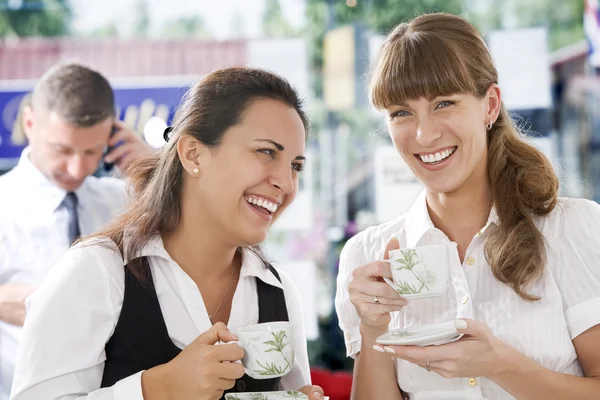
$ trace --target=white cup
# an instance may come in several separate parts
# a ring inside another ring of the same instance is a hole
[[[389,251],[389,262],[393,280],[386,278],[383,279],[404,298],[421,298],[436,297],[445,293],[448,287],[450,275],[449,254],[451,250],[456,248],[456,242],[449,245],[430,245]]]
[[[238,338],[237,342],[244,350],[245,354],[242,362],[246,374],[255,379],[269,379],[284,376],[292,370],[294,362],[294,339],[292,326],[290,322],[280,321],[251,325],[239,328],[235,333]]]

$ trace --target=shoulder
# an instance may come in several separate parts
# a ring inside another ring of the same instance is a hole
[[[277,274],[274,274],[276,278],[279,276],[279,280],[284,291],[287,295],[288,291],[292,295],[297,294],[298,290],[296,285],[293,280],[288,273],[284,271],[279,267],[272,265],[271,266]]]
[[[20,177],[16,168],[15,168],[0,176],[0,202],[2,205],[0,212],[9,208],[11,204],[20,202],[23,195],[23,190],[27,185],[28,183],[23,181],[22,176]]]
[[[120,253],[114,242],[108,238],[102,237],[88,239],[75,245],[65,252],[57,262],[48,275],[47,280],[55,285],[62,285],[87,287],[91,285],[102,284],[106,284],[111,285],[117,283],[121,287],[124,277],[124,264]]]
[[[538,218],[538,227],[545,237],[552,238],[559,238],[567,236],[577,232],[585,233],[589,234],[594,233],[600,233],[600,205],[593,201],[581,198],[572,198],[560,197],[555,207],[551,213],[544,217]]]
[[[99,177],[91,176],[86,179],[86,183],[89,185],[92,190],[96,190],[106,192],[108,191],[111,194],[118,194],[125,195],[126,191],[126,181],[122,179],[111,177]]]

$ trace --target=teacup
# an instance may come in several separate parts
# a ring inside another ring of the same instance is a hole
[[[280,321],[251,325],[239,328],[235,333],[238,338],[238,343],[244,350],[245,354],[242,361],[246,374],[255,379],[269,379],[284,376],[292,370],[294,362],[294,339],[292,326],[290,322]]]
[[[451,249],[456,248],[456,243],[449,245],[430,245],[389,251],[389,260],[393,281],[388,278],[383,279],[404,298],[421,298],[436,297],[444,294],[448,287],[450,275],[449,254]]]

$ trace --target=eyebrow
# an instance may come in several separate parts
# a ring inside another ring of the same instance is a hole
[[[278,151],[282,151],[285,149],[284,146],[270,139],[256,139],[255,141],[263,142],[267,142],[275,146],[275,147]],[[294,159],[297,160],[306,160],[306,157],[302,156],[298,156]]]

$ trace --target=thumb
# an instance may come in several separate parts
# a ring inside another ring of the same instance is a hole
[[[389,253],[390,251],[400,249],[399,243],[397,239],[396,238],[392,238],[388,243],[384,252],[384,260],[388,260],[389,258]]]
[[[483,337],[487,336],[490,330],[486,324],[482,322],[469,319],[456,319],[456,327],[458,331],[466,335],[474,337]]]
[[[238,339],[227,327],[224,323],[218,322],[209,329],[195,339],[195,341],[200,343],[213,345],[219,341],[225,342],[234,341]]]

